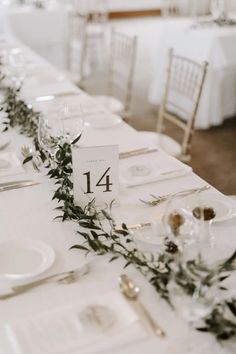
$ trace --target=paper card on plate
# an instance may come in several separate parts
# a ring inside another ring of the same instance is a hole
[[[74,146],[72,151],[74,194],[75,203],[83,207],[87,205],[92,200],[95,198],[96,204],[102,202],[109,203],[118,197],[118,180],[119,182],[118,173],[118,145],[110,145],[108,146],[75,147]]]
[[[80,301],[72,305],[57,308],[28,318],[23,320],[18,320],[5,326],[5,329],[10,346],[14,348],[14,354],[74,354],[79,353],[84,354],[111,353],[113,349],[117,348],[147,337],[147,333],[140,322],[137,315],[122,295],[116,292],[111,292],[100,296],[96,296],[89,299],[80,299]]]

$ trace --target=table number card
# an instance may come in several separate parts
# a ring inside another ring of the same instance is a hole
[[[73,147],[72,154],[73,171],[74,191],[74,197],[75,203],[83,207],[87,205],[89,201],[95,198],[96,203],[103,202],[109,203],[118,196],[118,145],[109,145],[107,146],[75,147]]]

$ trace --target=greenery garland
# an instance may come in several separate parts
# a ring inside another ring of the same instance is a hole
[[[236,252],[227,260],[215,267],[207,266],[200,256],[194,260],[183,261],[176,244],[166,240],[166,251],[159,255],[147,254],[139,251],[128,229],[124,223],[120,229],[116,229],[116,224],[112,216],[112,202],[108,211],[102,210],[98,212],[95,207],[95,200],[93,200],[84,208],[74,204],[73,193],[73,184],[71,179],[72,171],[72,161],[71,146],[67,143],[61,143],[52,162],[52,156],[40,147],[37,137],[37,129],[40,113],[36,112],[20,98],[20,90],[9,86],[5,82],[4,75],[0,75],[0,91],[3,96],[0,111],[4,112],[6,117],[3,123],[5,131],[11,127],[19,127],[21,133],[33,139],[37,156],[48,170],[48,176],[56,181],[57,188],[53,196],[59,203],[57,209],[62,213],[55,218],[63,220],[72,220],[77,222],[80,227],[77,232],[82,242],[70,248],[94,253],[101,256],[106,254],[110,254],[110,262],[122,257],[126,261],[125,267],[131,264],[137,268],[148,280],[154,287],[161,297],[173,307],[170,288],[172,283],[176,284],[185,294],[192,296],[197,293],[203,300],[208,297],[211,289],[216,288],[224,293],[227,289],[221,284],[236,268]],[[216,301],[212,311],[202,319],[196,328],[200,331],[211,332],[219,340],[225,340],[231,338],[236,338],[236,299],[229,299]],[[25,158],[24,163],[34,159],[34,155],[30,155]],[[72,144],[77,143],[77,138]]]

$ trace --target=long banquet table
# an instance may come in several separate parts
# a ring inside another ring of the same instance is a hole
[[[112,291],[118,292],[118,276],[123,272],[129,274],[141,288],[141,300],[167,333],[166,339],[156,338],[148,328],[146,338],[136,339],[124,347],[117,346],[111,350],[113,354],[142,354],[146,352],[150,354],[205,353],[223,354],[235,352],[233,347],[222,346],[211,335],[198,332],[189,326],[181,315],[170,309],[169,305],[163,300],[158,295],[141,274],[132,267],[123,270],[124,262],[120,260],[108,264],[109,257],[95,257],[91,255],[85,258],[84,253],[78,250],[68,250],[71,246],[77,243],[79,236],[76,232],[78,226],[72,222],[52,221],[58,214],[54,209],[57,204],[51,200],[52,194],[55,187],[52,181],[48,179],[45,171],[38,173],[33,170],[30,165],[25,165],[23,173],[16,177],[20,179],[28,179],[33,178],[41,183],[35,186],[4,192],[0,196],[0,242],[12,239],[22,240],[26,239],[41,240],[52,246],[56,254],[56,259],[53,265],[44,275],[52,274],[81,266],[89,259],[93,259],[93,265],[91,271],[79,281],[72,284],[60,285],[48,284],[11,299],[0,301],[0,354],[30,354],[27,350],[19,352],[17,348],[13,346],[6,331],[6,325],[47,313],[55,309],[62,309],[69,304],[80,303],[83,299],[106,294]],[[119,203],[114,208],[114,215],[117,222],[133,223],[150,221],[155,215],[164,213],[165,203],[152,209],[139,202],[140,198],[146,199],[150,193],[162,195],[184,189],[200,187],[207,183],[191,171],[181,177],[159,181],[131,188],[120,186]],[[62,80],[60,73],[28,48],[13,39],[8,39],[7,44],[8,48],[20,48],[27,59],[28,67],[36,69],[35,77],[26,79],[26,83],[23,87],[23,96],[27,98],[42,94],[58,93],[72,90],[77,93],[78,110],[83,102],[93,102],[91,98],[66,80]],[[113,127],[102,129],[85,128],[81,144],[91,145],[118,144],[120,152],[143,146],[147,146],[148,142],[140,141],[138,133],[123,121],[122,123]],[[212,251],[217,258],[229,255],[236,246],[235,232],[236,228],[236,218],[234,217],[226,221],[214,223],[213,229],[218,243]],[[31,145],[30,139],[21,135],[14,129],[0,135],[0,141],[11,141],[10,145],[4,152],[15,152],[22,161],[20,150],[23,144]],[[160,150],[144,157],[149,161],[161,161],[171,167],[182,166],[182,164]],[[17,282],[9,281],[0,275],[0,288],[2,293]],[[229,200],[212,187],[209,191],[203,192],[214,198],[220,198],[224,201]],[[44,114],[49,114],[47,109],[41,105]],[[35,353],[46,354],[37,350],[37,341],[35,347]],[[8,179],[0,176],[0,183]],[[1,41],[0,47],[6,45],[6,41]],[[133,161],[138,161],[141,157],[136,157]]]

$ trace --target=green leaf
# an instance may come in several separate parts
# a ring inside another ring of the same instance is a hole
[[[86,247],[81,245],[74,245],[69,248],[70,250],[75,249],[83,250],[88,251],[90,250]]]
[[[25,164],[33,159],[33,156],[29,156],[27,157],[23,160],[23,164]]]

